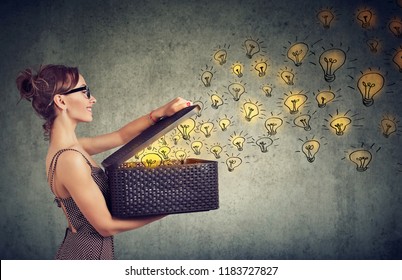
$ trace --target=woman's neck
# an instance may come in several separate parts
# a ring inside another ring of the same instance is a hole
[[[74,146],[78,144],[78,139],[76,135],[75,130],[77,124],[71,121],[72,120],[61,115],[58,115],[55,120],[52,127],[50,137],[50,145],[58,149],[62,148],[66,148]]]

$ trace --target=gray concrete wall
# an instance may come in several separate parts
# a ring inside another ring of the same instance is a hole
[[[208,148],[217,143],[224,148],[219,163],[220,210],[199,213],[174,215],[143,228],[116,236],[116,254],[118,259],[393,259],[402,257],[401,120],[401,93],[402,75],[392,60],[402,42],[388,29],[389,21],[402,15],[400,1],[259,1],[69,1],[1,1],[0,37],[1,85],[1,136],[0,201],[2,206],[0,244],[1,259],[52,259],[63,237],[66,224],[62,212],[55,205],[45,177],[44,159],[47,147],[42,135],[40,119],[36,117],[28,102],[17,103],[19,98],[14,79],[20,69],[41,64],[56,63],[78,66],[98,101],[94,108],[94,122],[79,127],[77,133],[82,136],[96,135],[118,129],[127,122],[178,96],[202,103],[205,107],[200,117],[194,118],[197,124],[212,121],[216,129],[208,139],[199,130],[192,133],[192,140],[200,139]],[[359,77],[370,71],[380,74],[385,80],[384,86],[374,98],[374,105],[364,106],[358,87]],[[324,50],[339,48],[346,56],[345,64],[338,70],[334,81],[327,82],[318,60]],[[271,135],[272,144],[264,154],[253,142],[263,136],[269,136],[264,124],[270,116],[277,116],[284,120],[276,135]],[[367,149],[373,158],[366,171],[358,172],[348,155],[356,149]],[[304,42],[309,48],[301,66],[296,66],[286,55],[289,48],[297,42]],[[288,96],[300,92],[308,98],[298,114],[291,114],[283,102]],[[336,135],[330,125],[332,119],[346,114],[352,122],[343,136]],[[312,139],[321,143],[314,162],[310,163],[302,151],[303,142]],[[314,96],[325,90],[332,90],[337,97],[324,108],[319,108]],[[324,8],[330,8],[335,17],[329,29],[324,28],[315,15]],[[248,101],[256,103],[261,113],[249,122],[245,120],[242,105]],[[246,57],[244,41],[251,38],[258,42],[262,50],[250,59]],[[385,139],[379,125],[384,116],[395,123],[397,131]],[[302,114],[311,115],[311,130],[307,131],[294,125],[293,119]],[[227,87],[234,82],[242,83],[247,91],[235,102]],[[372,10],[373,18],[370,27],[363,28],[356,16],[367,8]],[[243,163],[229,173],[225,160],[232,155],[240,157]],[[200,79],[204,70],[210,70],[214,75],[211,86],[206,88]],[[222,66],[214,60],[214,53],[220,49],[227,50],[227,61]],[[294,85],[287,85],[279,76],[285,69],[295,74]],[[211,107],[210,95],[217,93],[223,98],[224,104],[217,109]],[[216,121],[226,116],[232,119],[233,125],[223,132]],[[243,150],[239,151],[230,141],[239,134],[246,139]],[[266,76],[259,77],[254,67],[259,61],[267,61]],[[239,78],[230,71],[236,61],[245,67],[243,77]],[[190,157],[195,157],[188,143],[182,141],[176,145],[174,149],[186,149]],[[366,42],[374,38],[380,42],[377,53],[372,52]],[[261,89],[264,84],[273,88],[271,97],[267,97]],[[200,158],[215,159],[205,147]],[[96,156],[98,163],[112,152]]]

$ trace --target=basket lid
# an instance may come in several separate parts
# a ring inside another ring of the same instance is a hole
[[[198,105],[194,105],[185,108],[177,112],[173,115],[162,119],[160,121],[144,130],[141,134],[131,140],[108,157],[102,161],[102,166],[107,167],[120,165],[124,162],[129,159],[138,152],[142,150],[151,144],[177,126],[182,122],[190,117],[200,111],[200,107]]]

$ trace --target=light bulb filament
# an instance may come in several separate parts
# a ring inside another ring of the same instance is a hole
[[[293,107],[291,111],[291,113],[295,113],[298,112],[297,106],[296,105],[299,100],[300,99],[295,99],[291,100],[291,102]]]
[[[327,74],[332,75],[332,68],[333,64],[337,62],[337,60],[332,58],[329,58],[329,60],[326,56],[324,59],[324,60],[326,63],[326,73],[329,73]]]
[[[180,125],[181,129],[182,127],[183,133],[182,132],[183,136],[182,134],[183,138],[183,139],[187,140],[191,137],[189,137],[189,133],[187,129],[189,128],[189,125]]]
[[[300,60],[299,58],[300,56],[303,52],[303,50],[297,50],[293,52],[292,51],[292,55],[295,57],[296,63],[296,65],[300,65]]]
[[[156,163],[156,160],[148,159],[145,160],[145,161],[147,165],[147,167],[151,167],[152,165]]]
[[[367,83],[363,81],[362,83],[365,88],[364,98],[369,99],[370,97],[370,92],[371,88],[375,87],[375,83],[373,83],[367,82]]]

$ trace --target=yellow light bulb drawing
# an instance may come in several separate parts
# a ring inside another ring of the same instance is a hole
[[[219,125],[222,131],[226,131],[227,129],[231,124],[231,123],[230,119],[226,118],[223,118],[225,119],[221,119],[219,122]]]
[[[293,73],[290,71],[285,70],[281,72],[280,76],[284,82],[288,85],[294,85],[294,73]]]
[[[346,54],[343,50],[335,48],[324,51],[320,56],[319,61],[319,62],[324,72],[324,77],[327,82],[333,82],[335,79],[335,72],[344,65],[346,58]]]
[[[331,23],[335,17],[333,13],[329,10],[321,10],[317,15],[317,17],[324,28],[326,29],[330,28],[331,24]]]
[[[232,67],[232,71],[237,77],[241,78],[243,75],[243,68],[242,64],[238,63],[235,63]]]
[[[187,157],[187,153],[186,152],[182,150],[179,150],[175,152],[175,156],[177,160],[178,160],[182,163],[184,163],[184,161],[185,161]]]
[[[232,144],[236,147],[238,151],[242,151],[244,146],[245,138],[241,136],[238,136],[236,137],[232,140]]]
[[[229,173],[230,172],[233,172],[235,168],[237,168],[242,163],[242,159],[241,158],[232,156],[233,157],[230,157],[226,160],[226,164],[228,168]]]
[[[224,103],[222,99],[219,95],[215,94],[212,94],[210,98],[211,98],[211,103],[212,101],[211,107],[215,109],[218,109],[221,105],[225,104]]]
[[[295,114],[299,112],[299,108],[307,101],[307,96],[303,94],[292,94],[285,100],[284,104],[289,110],[290,114]]]
[[[320,144],[318,141],[314,140],[309,140],[305,142],[304,143],[302,146],[302,150],[306,157],[308,162],[312,163],[315,159],[315,156],[318,152],[320,148]]]
[[[371,26],[371,22],[373,15],[371,11],[369,10],[364,10],[360,12],[359,12],[357,16],[357,19],[361,22],[361,26],[364,28],[369,28]]]
[[[151,168],[159,166],[162,164],[163,160],[161,156],[155,153],[148,153],[141,157],[141,161],[142,163],[145,167],[149,167]]]
[[[382,133],[384,137],[388,138],[392,133],[396,132],[397,128],[396,122],[387,118],[383,118],[381,122]]]
[[[264,61],[261,61],[255,64],[254,68],[257,72],[259,77],[262,77],[266,75],[267,65],[268,64]]]
[[[384,77],[380,74],[375,72],[371,72],[363,75],[360,77],[357,83],[358,88],[362,96],[363,104],[367,107],[373,105],[374,101],[373,97],[379,92],[380,92],[384,85]]]
[[[299,66],[301,65],[309,50],[309,49],[308,45],[303,42],[299,42],[292,45],[289,49],[286,56],[294,62],[295,66]]]
[[[400,38],[402,37],[402,22],[397,20],[392,20],[389,24],[389,26],[388,26],[391,32],[392,32],[395,37]]]
[[[236,82],[235,83],[231,83],[228,87],[228,89],[230,93],[235,101],[239,101],[240,98],[245,91],[245,87],[241,84]]]
[[[255,117],[259,115],[260,112],[258,106],[252,102],[250,101],[249,101],[245,103],[244,102],[243,106],[245,117],[245,119],[249,122]]]
[[[244,46],[246,50],[246,56],[250,59],[257,53],[260,51],[260,46],[258,42],[252,39],[248,39],[244,41]]]
[[[180,132],[179,134],[175,134],[172,138],[174,145],[177,145],[180,139],[184,137],[182,135]]]
[[[393,60],[393,61],[397,66],[399,70],[399,72],[401,72],[402,74],[402,50],[400,50],[394,55]]]
[[[205,137],[209,138],[211,135],[212,131],[214,127],[214,124],[211,122],[205,122],[201,124],[200,125],[200,130],[205,136]]]
[[[337,118],[336,118],[330,122],[330,126],[335,130],[336,135],[340,136],[344,135],[344,133],[347,127],[351,122],[351,119],[347,117],[339,117]]]
[[[186,120],[179,125],[178,124],[177,128],[181,134],[183,139],[185,140],[189,140],[190,138],[190,134],[194,129],[196,125],[195,121],[191,118]]]
[[[302,128],[306,131],[312,130],[311,129],[310,123],[311,117],[312,116],[305,114],[304,115],[298,116],[298,117],[294,119],[294,124],[297,126]]]
[[[360,172],[366,171],[368,168],[368,166],[372,159],[372,154],[367,150],[357,150],[349,154],[349,158],[352,162],[356,164],[356,170]]]
[[[271,138],[267,137],[263,137],[256,140],[255,143],[260,149],[262,153],[266,153],[268,151],[268,147],[272,145],[273,144],[273,140]]]
[[[168,146],[163,146],[159,148],[158,153],[161,154],[164,160],[168,160],[169,158],[168,156],[171,150]]]
[[[211,86],[211,82],[213,77],[213,73],[209,71],[204,71],[201,76],[201,80],[203,83],[205,87],[209,87]]]
[[[219,159],[220,157],[220,155],[223,149],[220,145],[214,145],[214,146],[210,148],[210,152],[213,154],[216,159]]]
[[[201,154],[201,150],[203,146],[203,143],[200,141],[194,141],[191,143],[191,147],[195,155],[199,155]]]
[[[225,64],[227,59],[227,51],[225,49],[221,49],[217,51],[216,51],[214,55],[214,59],[221,65]]]
[[[322,91],[317,94],[316,96],[316,100],[319,108],[323,108],[324,107],[335,98],[335,94],[331,91]]]
[[[272,90],[273,90],[271,86],[267,85],[264,85],[262,88],[262,90],[265,94],[266,97],[271,97],[272,95]]]
[[[283,122],[283,121],[281,118],[277,117],[269,117],[265,122],[265,128],[266,128],[268,132],[268,136],[272,136],[277,134],[277,132],[278,128],[282,126]]]
[[[376,53],[378,52],[379,42],[378,40],[374,39],[370,39],[366,41],[367,45],[368,45],[370,50],[372,53]]]

